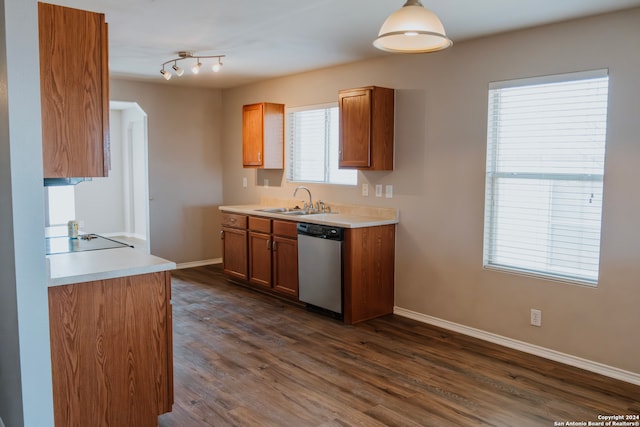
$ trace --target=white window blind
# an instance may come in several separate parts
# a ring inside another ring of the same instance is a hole
[[[352,185],[357,185],[357,170],[339,170],[338,165],[339,131],[338,106],[333,104],[329,106],[316,106],[293,109],[289,109],[287,114],[288,126],[288,152],[287,177],[289,181],[298,182],[310,182]]]
[[[484,249],[484,267],[492,267],[593,285],[597,284],[599,269],[600,239],[607,116],[608,78],[606,69],[591,72],[566,74],[541,78],[492,83],[489,88]]]

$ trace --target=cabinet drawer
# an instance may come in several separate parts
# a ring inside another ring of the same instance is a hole
[[[267,218],[258,217],[250,216],[249,219],[249,230],[256,231],[266,233],[271,233],[271,219]]]
[[[296,222],[277,220],[273,220],[273,234],[286,237],[297,238],[297,224]]]
[[[247,215],[242,215],[223,212],[222,215],[221,222],[223,227],[235,228],[242,229],[247,229]]]

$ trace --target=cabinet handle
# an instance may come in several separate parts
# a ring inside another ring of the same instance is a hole
[[[260,162],[262,161],[261,156],[261,152],[258,152],[258,161]]]
[[[278,242],[274,241],[273,240],[272,249],[274,251],[276,251],[276,243]]]
[[[270,250],[271,246],[271,241],[269,238],[266,242],[266,249],[269,250]]]
[[[221,230],[220,233],[220,239],[223,240],[224,240],[224,230]]]

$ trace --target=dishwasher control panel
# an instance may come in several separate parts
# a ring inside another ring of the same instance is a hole
[[[298,234],[306,235],[314,237],[327,239],[334,240],[343,240],[344,233],[344,229],[339,227],[316,224],[304,223],[298,223],[297,226]]]

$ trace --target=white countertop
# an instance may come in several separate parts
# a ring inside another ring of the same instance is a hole
[[[48,286],[57,286],[92,281],[144,274],[176,269],[176,263],[148,254],[143,251],[132,248],[127,247],[123,248],[109,249],[50,255],[47,258],[49,277]]]
[[[356,207],[350,207],[346,205],[340,205],[331,208],[336,212],[305,215],[295,215],[273,212],[265,212],[261,209],[277,208],[282,205],[273,206],[269,205],[260,204],[258,205],[247,205],[225,206],[218,207],[222,211],[241,214],[267,217],[271,218],[282,219],[299,222],[318,224],[347,228],[357,228],[368,227],[392,224],[398,224],[399,220],[397,210],[386,208]]]

